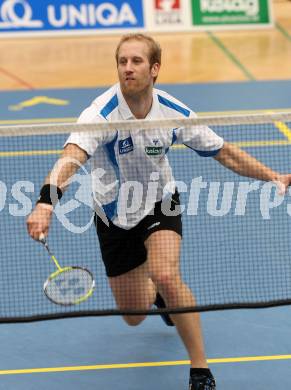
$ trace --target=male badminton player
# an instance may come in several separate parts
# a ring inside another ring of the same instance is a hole
[[[172,171],[166,154],[173,142],[183,143],[203,157],[213,157],[226,167],[241,175],[267,181],[277,181],[284,191],[290,185],[291,175],[281,175],[261,163],[240,149],[226,142],[207,127],[148,131],[114,131],[87,133],[71,133],[65,145],[62,155],[47,177],[41,190],[39,199],[27,222],[28,230],[31,237],[37,240],[42,232],[47,236],[53,212],[54,201],[51,197],[52,190],[56,191],[60,200],[68,180],[89,157],[92,164],[92,178],[95,197],[102,206],[102,212],[95,216],[95,222],[105,268],[118,308],[123,311],[132,309],[149,310],[154,303],[158,308],[169,307],[174,308],[195,306],[195,300],[190,290],[182,280],[179,269],[182,229],[181,214],[174,212],[179,205],[179,194],[175,186]],[[98,123],[108,121],[140,119],[151,119],[195,116],[192,110],[170,95],[153,87],[161,67],[161,48],[151,37],[141,34],[130,34],[122,37],[116,51],[116,59],[119,82],[96,99],[80,116],[78,123]],[[206,361],[199,316],[196,312],[162,316],[166,324],[175,326],[187,350],[191,363],[189,386],[190,390],[212,390],[216,388],[215,381]],[[127,183],[138,183],[134,190],[143,194],[147,191],[150,181],[156,184],[155,191],[151,190],[155,195],[151,202],[142,195],[139,207],[134,210],[127,210],[129,198],[123,199],[120,189],[126,187]],[[139,325],[146,317],[141,315],[127,315],[123,317],[129,325]],[[97,185],[103,180],[103,189],[107,187],[111,189],[104,193]],[[103,176],[96,178],[96,168],[102,168]],[[108,187],[111,182],[116,184]]]

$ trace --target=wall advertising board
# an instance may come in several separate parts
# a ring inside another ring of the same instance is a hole
[[[142,0],[116,0],[112,1],[96,0],[61,0],[57,1],[47,0],[4,0],[0,2],[0,33],[7,32],[37,33],[42,32],[67,32],[74,31],[78,33],[84,31],[105,32],[108,30],[140,29],[144,28],[144,24],[143,5]]]
[[[145,5],[147,24],[147,29],[155,31],[162,31],[185,30],[191,26],[191,21],[189,17],[189,13],[191,16],[190,4],[189,0],[149,0]]]
[[[0,0],[0,35],[7,36],[24,35],[79,34],[85,33],[95,34],[122,33],[126,31],[145,31],[149,32],[162,31],[189,31],[230,28],[234,29],[272,26],[271,0]]]
[[[269,0],[192,0],[192,22],[193,26],[207,28],[212,27],[216,28],[220,26],[231,27],[240,26],[238,27],[247,26],[252,27],[253,25],[260,26],[258,25],[265,26],[271,24],[271,5]]]

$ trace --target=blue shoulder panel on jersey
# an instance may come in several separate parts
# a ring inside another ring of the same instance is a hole
[[[118,101],[117,94],[110,99],[110,100],[103,108],[100,112],[101,115],[106,119],[107,119],[107,117],[118,105]]]
[[[190,111],[187,109],[171,101],[160,95],[158,95],[158,99],[160,103],[170,108],[171,108],[176,111],[179,112],[185,116],[188,117],[190,116]]]

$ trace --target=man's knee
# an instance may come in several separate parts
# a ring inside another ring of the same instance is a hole
[[[146,315],[124,315],[123,318],[126,323],[131,326],[136,326],[140,324],[146,317]]]
[[[164,289],[176,290],[180,284],[181,280],[180,279],[179,273],[175,272],[177,271],[172,269],[164,270],[160,269],[152,275],[152,279],[156,286],[157,286]]]

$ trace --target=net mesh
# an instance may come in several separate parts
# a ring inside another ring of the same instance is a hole
[[[79,266],[89,269],[94,276],[96,287],[92,296],[80,304],[68,307],[55,305],[46,298],[42,290],[44,282],[54,270],[54,266],[40,244],[30,238],[27,233],[26,220],[34,206],[45,177],[58,159],[69,132],[95,134],[99,131],[144,132],[154,137],[158,128],[160,134],[179,127],[208,126],[227,141],[236,144],[273,169],[280,172],[290,172],[291,160],[291,113],[221,117],[206,117],[195,119],[175,119],[155,121],[129,121],[89,125],[65,124],[0,127],[0,191],[1,233],[0,322],[28,321],[72,316],[159,313],[164,310],[149,305],[152,286],[150,280],[152,270],[144,264],[145,271],[131,283],[121,282],[118,293],[122,300],[117,304],[104,268],[99,244],[94,223],[94,196],[92,201],[91,159],[78,171],[54,212],[48,238],[49,245],[62,266]],[[266,183],[240,176],[220,165],[212,158],[203,158],[186,146],[174,144],[169,150],[151,149],[148,157],[157,158],[156,154],[166,152],[175,177],[182,208],[183,235],[179,266],[182,279],[195,297],[195,302],[189,298],[186,288],[181,287],[177,304],[172,304],[165,309],[171,313],[250,307],[265,307],[291,303],[291,266],[289,229],[291,212],[290,191],[283,197],[278,196],[272,183]],[[173,242],[162,243],[157,260],[158,271],[167,279]],[[136,189],[141,187],[133,184],[123,205],[131,213]],[[133,160],[130,168],[142,175],[143,165]],[[134,240],[125,239],[122,245],[135,246]],[[138,293],[144,285],[143,295]],[[126,257],[117,261],[129,261]]]

